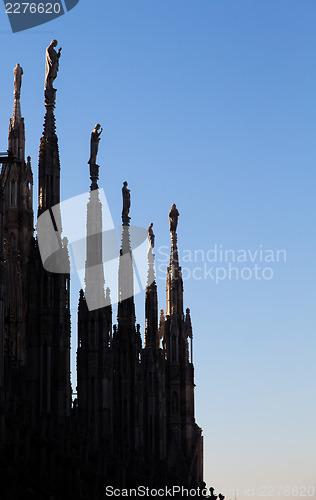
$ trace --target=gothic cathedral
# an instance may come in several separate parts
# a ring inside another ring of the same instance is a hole
[[[59,54],[55,51],[53,41],[46,53],[56,66],[46,70],[44,131],[40,140],[38,171],[38,218],[43,214],[48,213],[59,248],[57,259],[64,269],[56,274],[43,266],[38,236],[34,237],[33,194],[33,176],[30,157],[25,158],[25,127],[20,104],[22,69],[18,64],[14,70],[14,95],[13,114],[9,124],[8,153],[1,156],[0,213],[0,468],[1,499],[6,500],[98,500],[104,498],[107,484],[117,488],[136,488],[141,485],[156,488],[177,485],[194,488],[203,486],[203,446],[202,429],[195,423],[194,406],[194,369],[192,357],[193,335],[189,309],[183,310],[183,282],[178,258],[177,235],[178,211],[173,204],[169,216],[171,242],[170,259],[166,280],[166,311],[158,311],[157,285],[155,275],[154,237],[151,225],[148,229],[147,282],[145,297],[145,325],[143,346],[140,325],[136,324],[129,208],[130,192],[124,182],[121,237],[119,254],[117,323],[113,325],[111,291],[107,287],[102,258],[102,207],[98,192],[99,169],[96,163],[98,126],[91,138],[90,178],[91,183],[87,207],[85,279],[85,290],[80,290],[78,311],[77,388],[73,394],[70,377],[70,341],[71,337],[69,251],[67,238],[61,238],[62,215],[59,210],[61,170],[54,112],[56,92],[52,84],[57,75]],[[90,300],[98,304],[91,309]]]

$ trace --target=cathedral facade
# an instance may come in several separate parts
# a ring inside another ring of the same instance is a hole
[[[69,252],[67,238],[61,238],[62,221],[60,211],[54,207],[60,203],[61,171],[54,113],[56,92],[52,84],[57,75],[60,53],[55,51],[53,41],[47,52],[56,67],[46,70],[44,128],[40,143],[38,169],[38,217],[46,213],[50,214],[59,247],[58,258],[64,265],[63,272],[53,273],[43,266],[38,239],[34,234],[33,197],[33,176],[30,156],[25,159],[25,130],[20,103],[22,68],[15,67],[13,114],[9,124],[8,154],[2,157],[0,196],[0,301],[0,444],[1,498],[10,500],[45,499],[99,500],[104,497],[107,486],[122,488],[181,486],[191,488],[203,487],[203,438],[194,416],[194,369],[192,357],[193,335],[189,309],[183,309],[183,283],[177,245],[177,213],[174,205],[169,214],[171,243],[169,265],[166,278],[166,310],[158,312],[157,286],[155,276],[154,235],[149,227],[148,276],[145,298],[144,346],[140,326],[136,323],[129,209],[127,182],[123,187],[123,204],[118,279],[118,304],[117,321],[113,322],[110,290],[106,287],[102,258],[102,208],[98,192],[99,170],[91,150],[90,169],[91,184],[87,208],[85,288],[79,292],[78,320],[77,378],[76,398],[73,393],[70,378],[70,341],[71,333]],[[88,307],[91,296],[98,302],[98,307]]]

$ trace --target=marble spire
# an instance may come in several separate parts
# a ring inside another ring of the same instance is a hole
[[[52,86],[52,82],[57,76],[61,48],[57,53],[54,48],[58,43],[54,39],[46,50],[46,69],[44,93],[46,111],[44,121],[44,130],[40,141],[39,160],[39,189],[38,212],[38,216],[42,214],[45,210],[49,209],[60,202],[60,164],[58,143],[58,139],[56,133],[56,128],[54,112],[55,105],[56,91]],[[56,220],[56,226],[61,231],[61,220]]]
[[[155,272],[155,256],[153,252],[155,237],[152,227],[153,227],[153,223],[151,223],[147,230],[149,247],[147,252],[148,264],[147,284],[145,298],[145,318],[146,322],[145,327],[145,343],[146,347],[152,347],[159,348],[159,344],[160,340],[158,334],[158,303],[157,288]]]
[[[183,314],[183,284],[181,268],[179,264],[179,260],[177,242],[177,229],[179,213],[174,203],[169,212],[169,226],[171,239],[170,262],[168,269],[166,290],[167,294],[167,308],[166,315],[177,314]]]
[[[130,191],[127,187],[127,183],[126,180],[123,184],[122,193],[123,200],[122,219],[122,234],[120,254],[119,265],[119,292],[118,315],[118,322],[124,324],[135,325],[134,287],[133,264],[130,235],[130,219],[129,215],[130,203]]]
[[[8,143],[9,149],[13,154],[17,160],[24,162],[25,160],[25,135],[24,118],[21,117],[21,111],[20,100],[22,80],[23,70],[19,64],[17,64],[13,71],[14,75],[14,97],[13,112],[11,120],[10,118],[9,135],[9,139]]]

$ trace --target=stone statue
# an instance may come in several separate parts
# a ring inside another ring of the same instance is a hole
[[[154,247],[154,245],[155,235],[154,235],[152,227],[153,227],[153,223],[151,223],[148,228],[147,230],[149,245],[152,250]]]
[[[58,52],[56,52],[55,48],[57,45],[57,40],[53,39],[46,50],[46,59],[45,82],[45,90],[57,90],[53,88],[53,83],[57,75],[58,70],[59,66],[59,60],[61,53],[61,48],[58,49]]]
[[[100,136],[103,130],[100,124],[96,124],[94,128],[91,133],[90,150],[90,158],[88,162],[88,163],[92,165],[96,165],[96,159],[98,151]],[[100,128],[100,132],[98,132],[99,130]]]
[[[128,183],[125,181],[123,184],[122,191],[123,201],[123,205],[122,216],[126,216],[127,217],[129,216],[130,202],[130,191],[127,187]]]
[[[175,233],[177,228],[179,213],[177,209],[175,204],[172,204],[171,211],[170,209],[169,216],[169,225],[170,231],[171,233]]]
[[[19,63],[17,63],[15,68],[14,69],[14,91],[15,99],[19,99],[22,81],[23,70],[20,66]]]
[[[218,498],[217,495],[214,494],[214,488],[212,487],[209,488],[210,493],[209,497],[213,500],[216,500]]]

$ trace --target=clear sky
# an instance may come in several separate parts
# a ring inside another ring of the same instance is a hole
[[[97,162],[101,165],[100,186],[104,189],[115,224],[120,225],[122,181],[128,180],[132,196],[132,224],[145,227],[154,222],[160,308],[165,306],[165,252],[169,243],[168,212],[173,201],[179,209],[178,241],[184,273],[185,307],[190,307],[193,325],[197,423],[203,428],[205,452],[205,481],[217,491],[238,488],[237,499],[273,497],[288,497],[303,496],[316,499],[316,458],[315,425],[316,417],[315,308],[316,266],[315,207],[316,111],[316,1],[310,0],[81,0],[72,11],[53,22],[13,35],[2,4],[0,13],[1,67],[0,92],[0,150],[7,149],[7,132],[13,104],[13,68],[18,61],[24,70],[21,104],[26,126],[26,155],[31,155],[37,196],[37,161],[44,114],[43,91],[46,47],[54,37],[63,48],[58,77],[56,117],[61,161],[61,200],[89,190],[88,167],[90,132],[98,121],[104,129]],[[79,281],[72,278],[72,348],[76,347],[76,317]],[[144,293],[136,296],[137,320],[144,327]]]

